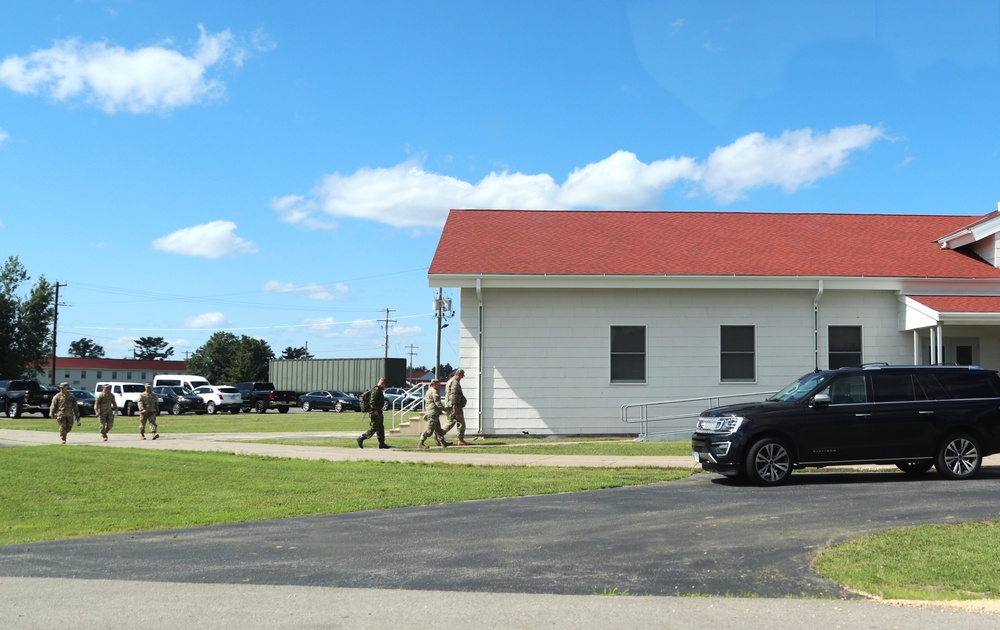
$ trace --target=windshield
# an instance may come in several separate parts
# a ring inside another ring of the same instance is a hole
[[[136,384],[124,384],[123,387],[123,391],[127,393],[142,393],[144,390],[144,386]]]
[[[802,377],[791,383],[779,392],[767,400],[774,401],[797,402],[802,400],[819,385],[829,379],[831,375],[828,373],[814,373]]]

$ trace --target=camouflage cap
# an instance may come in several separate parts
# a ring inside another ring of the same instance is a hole
[[[435,378],[430,381],[430,384],[434,385],[435,384],[440,384],[440,383],[439,379]]]
[[[60,385],[60,387],[69,387],[69,383],[67,382],[61,382]]]

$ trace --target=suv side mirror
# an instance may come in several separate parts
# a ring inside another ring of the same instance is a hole
[[[813,398],[810,407],[815,408],[823,408],[829,406],[831,403],[831,397],[827,394],[821,393],[817,393]]]

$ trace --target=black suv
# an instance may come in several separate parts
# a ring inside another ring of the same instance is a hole
[[[197,414],[206,414],[206,404],[203,399],[192,391],[180,386],[161,386],[150,389],[158,398],[159,411],[177,415],[188,412],[193,412]]]
[[[734,477],[745,477],[754,484],[771,486],[787,481],[793,469],[848,464],[894,464],[907,474],[922,474],[934,466],[940,475],[948,479],[969,479],[978,473],[984,457],[1000,451],[1000,378],[996,371],[964,366],[894,366],[880,365],[815,372],[805,375],[765,401],[712,408],[701,414],[692,438],[694,457],[704,470]]]

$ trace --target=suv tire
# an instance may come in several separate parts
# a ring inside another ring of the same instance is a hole
[[[174,403],[170,410],[171,415],[181,415],[181,407],[179,403]]]
[[[266,413],[267,409],[267,404],[263,401],[258,401],[255,406],[255,411],[260,414]]]
[[[16,402],[10,402],[7,407],[6,414],[8,418],[20,418],[22,413],[21,407],[20,403]]]
[[[747,479],[755,485],[766,486],[775,486],[787,482],[792,472],[791,456],[788,448],[783,441],[775,438],[764,438],[754,443],[748,452],[744,467]]]
[[[206,412],[210,415],[214,415],[216,412],[216,405],[213,401],[209,401],[206,406]]]
[[[983,458],[980,446],[976,438],[964,433],[957,433],[949,436],[944,440],[938,450],[935,460],[935,466],[939,474],[946,479],[953,480],[961,480],[973,477],[978,473],[981,467]]]

